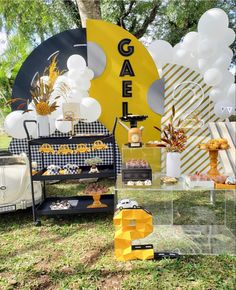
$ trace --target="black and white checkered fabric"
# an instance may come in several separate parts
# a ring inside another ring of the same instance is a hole
[[[52,164],[62,167],[68,163],[72,164],[76,164],[80,166],[84,165],[85,158],[86,159],[97,156],[103,159],[103,165],[113,164],[113,160],[112,143],[107,143],[109,148],[105,150],[95,151],[88,153],[76,154],[64,155],[60,155],[44,154],[44,166],[46,167]],[[109,134],[109,132],[99,121],[91,123],[84,123],[80,122],[75,125],[75,134],[81,133],[82,134],[96,134],[98,133]],[[12,139],[8,150],[14,154],[19,154],[25,152],[28,156],[27,139]],[[32,161],[37,162],[37,170],[43,169],[41,155],[38,150],[40,146],[31,146]],[[116,155],[117,173],[121,173],[121,157],[119,149],[116,143]],[[65,134],[56,130],[56,132],[50,136],[55,137],[66,137],[71,136],[67,133]],[[76,149],[76,143],[68,146],[72,149]],[[53,145],[54,150],[58,150],[60,145]],[[92,144],[87,145],[91,150]],[[100,139],[98,135],[98,140]]]

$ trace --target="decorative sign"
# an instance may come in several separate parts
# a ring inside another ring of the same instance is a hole
[[[102,107],[102,114],[99,120],[111,131],[112,128],[114,116],[120,117],[128,114],[148,115],[148,119],[143,122],[145,129],[143,135],[143,141],[144,143],[150,140],[156,140],[160,137],[158,133],[152,126],[160,126],[161,116],[155,113],[150,107],[148,103],[148,92],[153,83],[159,79],[157,68],[149,53],[140,41],[127,31],[113,24],[99,20],[87,20],[87,39],[88,43],[95,43],[104,53],[106,57],[106,65],[102,74],[92,81],[92,85],[89,92],[91,96],[99,101]],[[126,133],[122,127],[118,125],[116,137],[119,146],[127,142],[127,137]],[[161,160],[156,160],[157,164]],[[88,51],[88,60],[89,58],[89,49]]]
[[[209,122],[216,122],[220,121],[220,118],[216,117],[213,111],[213,104],[209,98],[209,92],[211,87],[205,84],[202,76],[198,73],[188,68],[173,64],[168,64],[163,67],[163,75],[165,79],[165,105],[164,103],[165,112],[162,118],[162,125],[170,121],[172,107],[174,104],[176,111],[176,119],[182,119],[183,121],[182,125],[184,126],[188,137],[187,147],[181,154],[181,170],[182,174],[191,174],[197,171],[206,172],[209,166],[209,158],[207,152],[201,150],[196,146],[200,143],[205,143],[212,137],[208,127]],[[166,156],[163,149],[162,160],[162,172],[165,172],[166,168]]]
[[[116,229],[115,236],[115,253],[117,260],[124,261],[136,259],[142,259],[142,260],[154,258],[154,253],[153,246],[151,245],[132,246],[132,240],[142,239],[146,237],[153,232],[153,221],[152,214],[141,208],[135,209],[123,209],[115,214],[114,219],[114,224]]]

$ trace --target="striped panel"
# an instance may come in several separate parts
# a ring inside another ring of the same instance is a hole
[[[209,98],[209,92],[211,88],[205,84],[203,78],[200,74],[185,67],[173,64],[166,64],[163,69],[163,76],[165,79],[165,103],[164,101],[165,112],[162,118],[162,127],[169,122],[172,112],[171,108],[175,104],[176,114],[176,119],[180,118],[186,122],[186,131],[188,138],[187,146],[185,151],[181,153],[181,166],[182,174],[190,174],[197,171],[206,172],[209,166],[209,157],[207,152],[197,148],[197,144],[207,142],[211,137],[208,125],[209,122],[215,122],[220,120],[213,113],[213,105]],[[166,172],[166,152],[162,150],[161,167],[162,172]],[[198,121],[185,121],[195,117],[198,118]],[[221,165],[218,169],[222,170]]]

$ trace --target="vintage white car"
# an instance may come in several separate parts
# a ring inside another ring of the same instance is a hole
[[[27,157],[25,153],[18,155],[1,154],[0,155],[0,213],[9,212],[14,211],[20,209],[25,209],[28,207],[32,206],[31,186],[30,179],[30,173],[29,162]],[[38,182],[34,182],[35,200],[36,205],[41,201],[42,195],[42,190],[41,183],[37,181]]]
[[[138,203],[136,201],[128,199],[124,199],[120,201],[119,201],[116,207],[116,208],[122,210],[120,209],[131,208],[136,208],[138,207]]]

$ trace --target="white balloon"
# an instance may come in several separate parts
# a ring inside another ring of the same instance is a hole
[[[150,55],[151,55],[154,62],[158,71],[158,69],[163,69],[161,68],[165,65],[161,62],[160,58],[157,58],[154,54],[153,56],[151,52]]]
[[[235,113],[235,108],[234,104],[233,104],[227,100],[226,100],[219,102],[215,104],[214,108],[214,112],[217,117],[224,118],[222,119],[228,118]]]
[[[78,102],[78,103],[82,100],[83,96],[83,92],[77,88],[78,89],[72,89],[68,99],[68,102]]]
[[[90,80],[86,79],[82,80],[80,80],[76,82],[76,86],[81,90],[88,91],[91,85],[91,84]]]
[[[64,75],[60,75],[62,76],[58,76],[55,82],[55,86],[60,85],[61,85],[61,83],[67,84],[68,86],[69,81],[68,77]]]
[[[211,40],[205,39],[200,41],[199,40],[198,51],[198,56],[201,58],[206,58],[213,57],[217,52],[217,47],[215,42]]]
[[[68,70],[74,70],[72,69],[83,72],[84,71],[86,67],[86,63],[85,59],[81,56],[77,54],[73,54],[75,55],[71,55],[68,59],[67,62],[67,66]]]
[[[87,67],[86,66],[84,73],[83,74],[84,78],[89,79],[87,80],[92,80],[94,77],[94,72],[90,69]]]
[[[225,29],[228,27],[229,22],[227,14],[221,9],[217,8],[214,8],[207,11],[203,14],[199,20],[198,25],[198,31],[201,35],[206,36],[209,38],[213,38],[220,39],[224,34]]]
[[[24,111],[20,110],[18,111],[14,111],[7,115],[4,122],[4,128],[7,134],[14,138],[19,139],[23,139],[27,137],[23,124],[25,120],[35,120],[35,115],[31,114],[30,112],[26,113],[23,114]],[[27,124],[27,127],[30,135],[31,135],[36,138],[37,132],[37,125],[35,124]]]
[[[197,49],[199,40],[199,35],[198,33],[193,31],[194,32],[190,32],[186,34],[183,41],[183,45],[186,50],[195,51]]]
[[[62,133],[68,133],[72,130],[71,126],[71,122],[69,121],[60,121],[58,120],[63,119],[63,115],[61,115],[56,119],[55,124],[56,129]]]
[[[175,51],[181,48],[183,48],[183,42],[181,42],[177,43],[173,48],[174,53]]]
[[[81,117],[86,120],[83,122],[92,122],[97,121],[101,114],[101,107],[99,103],[96,99],[90,97],[88,98],[84,98],[82,99],[80,108],[81,112]]]
[[[223,75],[222,79],[219,85],[218,86],[223,89],[226,90],[228,90],[230,86],[234,83],[234,75],[230,72],[227,70],[223,71],[222,70],[222,75]]]
[[[190,54],[187,60],[185,61],[187,62],[186,66],[194,70],[198,71],[198,67],[197,58],[195,57],[190,53]]]
[[[68,86],[70,89],[75,89],[77,85],[77,83],[79,79],[75,80],[73,79],[69,79]]]
[[[223,100],[224,96],[224,91],[220,90],[222,89],[216,88],[214,88],[210,90],[209,95],[211,101],[213,101],[213,103],[216,103]]]
[[[68,78],[73,81],[76,82],[80,79],[82,74],[81,71],[74,69],[70,70],[68,72]]]
[[[235,38],[235,33],[233,29],[229,28],[227,28],[224,33],[224,35],[222,39],[223,43],[227,46],[229,46],[234,42]]]
[[[88,91],[84,91],[83,89],[82,94],[82,98],[86,98],[90,96],[89,95]]]
[[[180,48],[176,50],[173,57],[173,63],[174,63],[181,65],[185,65],[186,59],[190,55],[189,52],[184,49]]]
[[[236,85],[235,83],[231,85],[227,92],[227,100],[230,100],[228,101],[235,104],[236,100]]]
[[[200,58],[198,60],[198,65],[199,69],[201,72],[202,73],[206,72],[206,71],[212,67],[212,61],[210,59]]]
[[[148,50],[153,57],[156,61],[155,62],[159,63],[159,64],[161,67],[167,63],[171,63],[172,62],[173,54],[173,48],[169,42],[162,40],[156,40],[152,42],[148,48]],[[158,68],[160,68],[159,66]]]
[[[188,67],[194,70],[197,70],[198,68],[197,62],[197,58],[193,57],[190,52],[184,49],[180,48],[175,51],[173,59],[173,63],[174,63]]]
[[[233,51],[228,47],[223,46],[219,46],[219,50],[218,53],[220,57],[223,53],[224,54],[227,55],[231,60],[233,57]]]
[[[207,85],[211,86],[215,86],[221,83],[222,79],[222,74],[220,70],[216,68],[210,68],[212,69],[208,69],[204,74],[204,80]]]
[[[226,70],[228,68],[231,62],[231,58],[229,57],[230,56],[224,53],[222,53],[221,56],[218,57],[212,65],[214,67],[221,68],[219,69]]]

